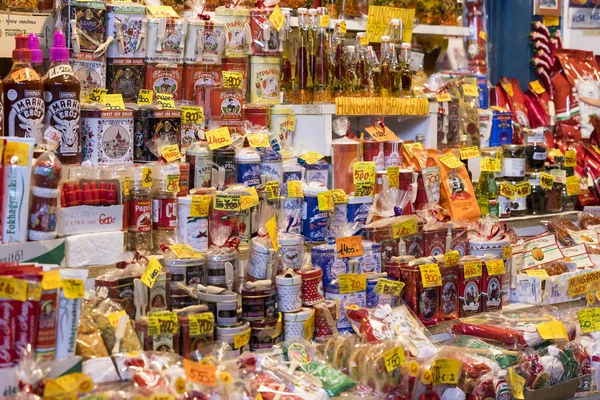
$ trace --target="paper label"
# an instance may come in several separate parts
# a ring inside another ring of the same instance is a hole
[[[480,160],[480,170],[484,172],[500,172],[501,168],[501,163],[498,158],[484,157],[483,156]]]
[[[347,31],[347,26],[346,22],[342,20],[339,24],[339,32],[342,33],[346,33]]]
[[[203,107],[199,106],[182,106],[181,109],[181,120],[182,124],[202,124],[204,119],[204,112]]]
[[[34,70],[30,67],[31,68],[22,68],[12,73],[11,72],[11,77],[16,83],[28,80],[36,80],[40,79],[40,78],[36,71]]]
[[[565,152],[564,165],[566,167],[575,167],[577,163],[577,155],[576,151],[572,150],[568,150]]]
[[[364,255],[364,251],[362,241],[362,237],[358,236],[352,236],[350,237],[344,237],[336,238],[336,250],[339,258],[355,257]]]
[[[487,33],[485,31],[481,30],[480,32],[479,30],[479,35],[478,35],[482,40],[487,41]]]
[[[455,169],[460,167],[464,165],[455,155],[451,153],[447,153],[439,157],[439,161],[441,162],[449,168],[451,169]]]
[[[287,130],[291,132],[295,131],[296,123],[297,119],[295,114],[288,114],[287,123]]]
[[[514,186],[515,188],[516,193],[516,197],[520,198],[529,196],[531,192],[531,184],[528,182],[521,182]]]
[[[243,89],[243,76],[240,72],[236,71],[222,71],[223,82],[224,88],[239,89]]]
[[[356,184],[354,194],[357,197],[373,196],[374,189],[374,185],[372,183],[368,182],[361,182]]]
[[[500,187],[499,189],[500,195],[512,200],[515,200],[516,196],[516,187],[513,185],[507,182],[500,182]]]
[[[241,200],[240,195],[234,195],[218,194],[220,193],[214,195],[213,207],[215,210],[222,211],[241,211],[240,204]]]
[[[53,290],[58,289],[62,287],[62,279],[59,270],[53,270],[49,271],[43,272],[43,275],[41,284],[43,290]]]
[[[586,308],[578,311],[578,319],[580,324],[581,330],[585,333],[595,332],[600,330],[600,308]]]
[[[394,223],[392,226],[394,240],[405,236],[416,234],[418,229],[417,218],[410,218],[401,222]]]
[[[148,335],[152,336],[170,334],[176,334],[178,330],[178,321],[176,313],[167,311],[163,311],[152,314],[148,316]]]
[[[304,198],[302,183],[301,181],[289,180],[285,183],[287,183],[287,197],[290,198]]]
[[[154,257],[150,257],[148,265],[145,271],[140,279],[144,284],[150,288],[154,286],[155,282],[159,275],[162,270],[162,266],[160,262]]]
[[[147,167],[143,167],[143,176],[142,187],[145,188],[152,188],[152,168]]]
[[[125,110],[125,107],[123,99],[121,94],[105,94],[102,98],[102,103],[107,110]]]
[[[383,354],[386,370],[388,373],[398,368],[406,362],[405,357],[404,348],[403,346],[399,346],[395,348],[387,351]]]
[[[576,196],[580,194],[580,181],[579,177],[575,176],[571,176],[566,178],[566,190],[567,196]]]
[[[6,298],[18,301],[25,302],[27,299],[27,289],[28,285],[26,280],[13,278],[4,277],[0,277],[0,298]]]
[[[227,127],[223,127],[205,132],[205,135],[210,149],[213,150],[231,145],[232,142],[229,130]]]
[[[85,293],[85,288],[84,281],[80,279],[63,279],[63,284],[62,288],[65,298],[70,299],[76,299],[83,298]]]
[[[156,98],[156,105],[163,109],[168,109],[172,110],[176,109],[173,96],[172,94],[158,93],[157,92],[155,96]]]
[[[539,81],[540,80],[537,80],[530,82],[530,86],[533,91],[537,94],[539,95],[542,94],[546,91]]]
[[[244,346],[248,343],[249,343],[251,333],[251,329],[248,329],[248,330],[240,334],[234,336],[234,349],[238,349]]]
[[[541,171],[540,176],[540,186],[548,190],[552,190],[554,182],[554,176],[550,174]]]
[[[190,336],[198,336],[212,333],[214,329],[214,316],[212,312],[204,312],[204,313],[192,315],[189,316],[189,328]]]
[[[400,167],[398,166],[388,166],[386,170],[386,174],[388,178],[388,184],[390,188],[395,187],[395,188],[399,188],[399,173]]]
[[[67,64],[62,64],[64,65],[59,65],[50,69],[47,74],[47,79],[52,79],[52,78],[64,75],[69,75],[73,76],[74,74],[73,70],[71,66]]]
[[[200,384],[211,387],[217,386],[217,381],[216,376],[217,366],[204,363],[196,362],[189,359],[184,358],[183,362],[187,380],[195,383]]]
[[[11,141],[6,143],[6,146],[4,150],[4,165],[29,166],[29,151],[31,144],[27,143],[17,142]],[[12,160],[16,156],[16,163]]]
[[[464,160],[473,158],[480,157],[479,147],[475,146],[470,146],[472,147],[464,147],[459,149],[460,153],[461,160]]]
[[[242,195],[240,199],[241,203],[240,205],[241,209],[241,210],[245,210],[251,207],[257,206],[258,205],[260,201],[255,187],[251,187],[246,189],[252,194],[248,195]]]
[[[269,19],[278,32],[279,31],[280,31],[283,26],[284,22],[284,17],[279,6],[279,5],[276,4],[273,10],[273,11],[269,17]]]
[[[563,323],[559,321],[550,321],[548,322],[543,322],[536,325],[536,328],[542,339],[547,340],[558,340],[563,339],[568,340],[568,334],[566,329]]]
[[[179,149],[179,145],[175,144],[164,146],[161,149],[161,154],[164,159],[169,163],[179,161],[181,158],[180,150]]]
[[[374,289],[374,294],[385,295],[400,296],[403,289],[405,287],[405,283],[398,281],[394,281],[382,278],[380,278],[377,283]]]
[[[366,274],[340,274],[338,278],[339,280],[339,293],[341,294],[366,291],[367,285],[366,278]]]
[[[320,18],[320,27],[329,27],[330,23],[330,16],[328,15],[322,15]]]
[[[184,244],[170,244],[169,248],[175,255],[179,259],[197,258],[201,258],[202,256],[200,253],[195,251],[190,245]]]
[[[332,211],[334,210],[334,206],[330,190],[326,192],[318,193],[317,198],[318,196],[318,205],[319,211],[323,212]]]
[[[325,157],[316,151],[310,151],[299,157],[303,160],[308,164],[313,164],[320,160],[321,159]]]
[[[254,134],[250,133],[246,135],[246,137],[251,147],[256,148],[263,148],[270,147],[270,144],[269,139],[267,134],[259,133]]]
[[[127,316],[128,317],[126,312],[125,310],[121,310],[121,311],[110,313],[107,316],[109,323],[113,328],[116,328],[118,324],[119,319],[123,316]]]
[[[524,400],[524,386],[526,382],[524,378],[514,372],[514,367],[508,368],[508,373],[509,381],[511,385],[514,398],[520,400]]]
[[[190,207],[190,217],[207,217],[209,213],[211,200],[211,196],[205,196],[193,195]]]
[[[482,262],[480,261],[471,261],[469,262],[465,262],[463,265],[463,269],[464,279],[471,279],[477,277],[481,277],[482,275]]]
[[[138,92],[137,104],[140,105],[149,105],[153,104],[154,95],[154,91],[152,90],[144,89],[140,89],[139,94]]]
[[[558,16],[549,16],[545,15],[543,16],[542,17],[542,22],[546,27],[559,26],[560,26],[560,17]]]
[[[313,336],[315,328],[315,314],[314,310],[312,310],[311,315],[303,324],[304,330],[304,336],[306,340],[311,340]]]
[[[531,269],[529,270],[525,270],[525,273],[529,276],[540,277],[543,279],[545,279],[549,277],[549,276],[546,270],[544,269]]]
[[[425,264],[419,266],[422,282],[424,288],[437,287],[442,286],[442,280],[440,270],[438,264]]]
[[[445,93],[436,94],[435,97],[438,103],[447,102],[453,101],[449,93],[445,92]]]
[[[451,251],[444,254],[444,266],[447,267],[451,266],[458,265],[460,260],[460,254],[458,251],[454,250],[455,251]]]
[[[561,250],[564,256],[566,261],[574,262],[577,266],[579,268],[594,267],[595,265],[591,259],[587,250],[586,245],[582,243],[574,246],[563,248]]]
[[[265,190],[267,195],[267,199],[270,200],[278,199],[279,197],[279,182],[275,180],[267,182],[266,183]]]
[[[346,203],[348,202],[348,198],[346,194],[343,189],[334,189],[330,191],[333,198],[334,205],[335,204],[339,204]]]
[[[445,358],[434,360],[432,368],[432,379],[434,384],[439,384],[454,385],[458,384],[461,373],[462,364],[460,360]]]
[[[568,278],[568,296],[572,297],[581,295],[588,292],[590,287],[597,286],[600,282],[600,271],[595,271],[587,273]]]
[[[486,269],[489,276],[498,275],[504,275],[506,271],[505,270],[504,261],[502,260],[492,260],[484,262],[486,263]]]
[[[524,242],[523,263],[523,269],[529,269],[536,266],[550,262],[559,260],[565,258],[558,246],[556,241],[556,237],[553,233],[539,238],[529,240]]]
[[[279,248],[278,244],[277,227],[276,217],[274,215],[265,225],[266,228],[269,236],[273,245],[275,251],[277,252]]]
[[[97,103],[101,102],[101,101],[103,97],[108,91],[107,89],[95,88],[88,94],[88,96],[86,100],[87,103],[91,103],[95,102]]]
[[[383,142],[390,141],[395,142],[399,141],[399,139],[394,132],[387,127],[382,128],[380,127],[370,126],[372,127],[366,127],[365,130],[375,141],[379,142]]]
[[[464,84],[462,85],[463,93],[465,96],[475,97],[479,97],[479,93],[478,88],[476,85],[466,84]]]

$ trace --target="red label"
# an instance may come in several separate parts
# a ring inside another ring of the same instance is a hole
[[[150,200],[130,200],[129,203],[129,220],[128,231],[137,233],[142,232],[149,232],[152,227],[152,204]]]
[[[55,290],[42,291],[42,297],[38,307],[40,307],[38,329],[36,337],[36,356],[41,359],[46,360],[52,360],[54,359],[56,339],[57,316],[56,312],[57,308],[57,291]]]
[[[15,322],[14,308],[11,300],[0,300],[0,325],[3,333],[0,336],[0,368],[11,367],[14,360],[14,344]]]
[[[15,351],[17,360],[21,359],[28,344],[35,342],[35,332],[37,328],[37,313],[35,310],[40,306],[38,301],[29,300],[25,302],[19,302],[17,305],[16,326],[15,343]]]
[[[153,209],[153,224],[152,226],[154,230],[175,230],[177,223],[177,214],[176,210],[177,206],[177,199],[153,199],[152,207]]]

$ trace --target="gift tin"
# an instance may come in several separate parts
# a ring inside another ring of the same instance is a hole
[[[68,2],[61,6],[63,21],[67,21],[66,26],[67,31],[65,35],[68,43],[67,47],[74,49],[73,37],[76,37],[81,52],[85,52],[94,53],[106,40],[107,34],[106,30],[107,16],[106,6],[105,2],[99,1],[75,1]],[[71,30],[71,21],[75,21],[75,25],[77,29],[76,36]]]
[[[287,232],[287,233],[300,235],[301,233],[302,222],[301,220],[303,199],[299,197],[297,198],[291,198],[282,196],[280,198],[280,206],[283,211],[283,218],[278,218],[278,228],[280,232]]]
[[[185,33],[186,20],[177,18],[148,18],[148,35],[145,60],[149,63],[170,63],[183,64],[183,51],[185,43]],[[150,86],[146,85],[147,89]]]
[[[358,273],[378,273],[382,272],[381,248],[381,244],[369,241],[363,240],[363,247],[364,255],[357,257],[351,257],[350,260],[359,260]]]
[[[217,86],[221,85],[222,81],[222,65],[184,64],[183,71],[183,101],[189,104],[194,104],[203,106],[205,101],[205,88]]]
[[[181,259],[165,259],[161,260],[162,265],[169,270],[171,274],[170,287],[171,295],[187,295],[186,291],[179,289],[178,284],[180,283],[186,286],[196,286],[202,283],[205,265],[205,260],[203,256],[197,258]]]
[[[233,266],[233,274],[235,278],[240,275],[235,273],[239,271],[239,265],[237,260],[238,254],[235,250],[228,248],[212,248],[207,251],[206,255],[207,264],[206,273],[204,281],[208,285],[216,286],[224,288],[227,288],[226,275],[226,263],[231,263]]]
[[[326,232],[329,226],[329,213],[320,211],[318,205],[318,194],[329,191],[326,187],[313,187],[309,186],[304,189],[304,201],[302,207],[302,233],[307,241],[314,243],[321,243],[326,241]]]
[[[486,266],[487,261],[484,261],[481,284],[480,288],[482,301],[482,312],[493,312],[502,310],[502,281],[503,275],[499,274],[495,275],[490,275],[490,272]]]
[[[440,271],[442,278],[442,280],[440,310],[440,319],[444,321],[456,319],[459,317],[459,299],[458,295],[459,291],[459,269],[458,265],[450,266],[446,266],[440,263]]]
[[[153,142],[147,143],[148,139],[151,138],[152,124],[152,118],[153,112],[149,109],[143,109],[134,104],[128,104],[126,107],[133,110],[134,122],[134,162],[145,162],[152,161],[157,159],[153,152],[148,146],[148,144],[153,145]]]
[[[276,311],[276,291],[274,287],[270,287],[266,289],[250,289],[252,290],[243,289],[241,293],[242,301],[242,319],[249,321],[275,317]]]
[[[471,316],[480,313],[482,308],[481,296],[482,276],[482,272],[483,266],[482,262],[474,257],[467,257],[461,260],[458,270],[458,281],[459,279],[458,296],[460,301],[459,314],[460,318]]]
[[[330,240],[330,242],[328,243],[316,246],[311,249],[311,259],[313,265],[322,269],[323,273],[323,285],[326,290],[332,285],[332,282],[338,278],[340,274],[348,273],[348,258],[338,258],[337,255],[336,245],[334,240]]]
[[[302,279],[302,292],[303,306],[311,306],[321,302],[324,300],[323,282],[322,283],[323,272],[319,267],[311,270],[305,271],[300,270],[299,273]]]
[[[290,125],[289,126],[290,116],[294,114],[292,109],[284,106],[273,106],[270,110],[270,116],[269,125],[270,131],[278,136],[280,141],[283,142],[291,141],[293,132],[289,129]]]
[[[223,185],[219,185],[218,189],[220,190],[231,185],[232,185],[236,182],[237,174],[237,166],[235,162],[235,150],[230,147],[226,147],[224,148],[220,148],[213,151],[213,160],[218,168],[223,168],[225,172],[225,179]],[[216,185],[214,182],[213,184],[215,187]]]
[[[226,32],[225,24],[217,20],[207,20],[195,18],[188,21],[188,27],[185,47],[184,62],[188,64],[221,64],[223,54],[226,40]]]
[[[134,121],[134,156],[136,161],[146,162],[149,161],[157,161],[157,149],[148,148],[155,146],[159,140],[174,144],[180,142],[181,110],[153,110],[143,109],[134,104],[126,106],[130,109],[133,109]]]
[[[173,95],[173,99],[176,101],[182,100],[183,84],[183,66],[175,64],[161,64],[147,63],[146,66],[144,87],[152,90],[156,93],[167,94]]]
[[[242,76],[242,90],[244,99],[246,99],[248,87],[249,62],[247,57],[224,57],[222,61],[222,71],[235,72],[239,72]]]
[[[285,275],[280,275],[276,276],[276,284],[278,303],[278,311],[285,313],[293,313],[301,310],[302,306],[302,292],[301,288],[302,284],[302,280],[301,276],[295,273],[285,273]]]
[[[180,328],[180,343],[181,355],[186,358],[199,362],[203,355],[208,353],[212,350],[214,342],[214,329],[206,333],[199,335],[192,335],[190,329],[190,316],[186,315],[178,315],[178,321]]]
[[[416,258],[412,256],[394,256],[389,260],[384,263],[384,267],[385,271],[384,271],[387,275],[388,279],[397,280],[401,280],[401,269],[408,267],[409,262]]]
[[[274,317],[261,320],[250,321],[251,332],[250,343],[250,347],[251,351],[270,349],[276,344],[282,341],[283,325],[282,327],[283,322],[279,319],[281,314],[277,313]]]
[[[259,104],[244,104],[244,115],[245,121],[255,126],[264,127],[268,127],[269,119],[269,105]]]
[[[366,222],[368,214],[373,202],[373,197],[369,196],[357,197],[350,195],[348,199],[347,215],[349,223],[357,223],[362,228]]]
[[[289,180],[298,181],[302,181],[303,179],[305,169],[301,165],[296,162],[291,163],[286,159],[283,163],[283,184]],[[281,189],[283,195],[283,193],[287,194],[287,185],[283,185]]]
[[[353,330],[350,320],[346,316],[345,307],[351,305],[356,305],[359,307],[366,307],[366,291],[362,291],[342,294],[339,293],[339,286],[337,283],[327,288],[326,287],[325,296],[327,300],[331,300],[339,302],[340,314],[336,324],[337,328],[340,333],[351,333]]]
[[[448,229],[445,224],[442,226],[435,225],[433,226],[424,226],[423,231],[424,250],[423,257],[442,255],[446,253],[446,242]]]
[[[308,164],[305,166],[306,170],[306,183],[314,182],[318,182],[324,185],[324,186],[328,186],[329,178],[329,164],[322,159],[312,164]]]
[[[276,57],[270,57],[252,56],[250,59],[250,102],[255,103],[280,104],[280,92],[279,83],[281,71],[280,59]]]
[[[348,203],[334,203],[334,212],[332,222],[331,222],[333,229],[338,229],[344,225],[348,223]]]
[[[219,293],[210,293],[200,292],[198,295],[199,304],[203,304],[208,306],[210,312],[214,313],[215,321],[215,325],[219,327],[236,325],[238,320],[238,294],[230,291],[224,291]]]
[[[503,260],[506,272],[502,280],[503,283],[501,287],[503,301],[506,305],[510,300],[510,288],[512,265],[512,258],[504,258],[504,251],[505,247],[510,246],[510,242],[506,240],[492,241],[481,241],[469,240],[469,254],[471,255],[482,256],[488,254],[494,255],[495,257]]]
[[[213,163],[213,153],[205,142],[195,142],[186,150],[186,160],[190,166],[190,188],[206,188],[211,187],[211,182]]]
[[[144,77],[145,71],[143,58],[116,58],[114,59],[109,59],[107,66],[108,85],[109,93],[117,94],[121,94],[125,103],[136,103],[140,89],[144,87]]]
[[[247,275],[254,280],[260,280],[271,279],[275,272],[273,269],[274,253],[270,241],[264,239],[266,238],[255,237],[250,242],[250,251]]]
[[[261,181],[261,174],[260,167],[261,157],[253,148],[242,148],[236,153],[237,173],[237,182],[249,187],[254,187],[260,185]]]
[[[124,58],[137,58],[143,60],[146,54],[146,36],[147,32],[146,7],[139,3],[113,3],[107,5],[107,34],[115,39],[109,46],[106,54],[109,59]]]
[[[468,231],[467,227],[462,227],[452,226],[452,250],[458,251],[461,257],[462,257],[468,254]]]
[[[238,356],[242,353],[249,350],[249,340],[251,330],[249,322],[240,322],[239,324],[229,327],[224,327],[216,326],[216,343],[228,343],[232,350],[224,354],[227,356]],[[235,338],[244,336],[248,337],[248,341],[238,347],[234,346],[236,342]]]
[[[414,312],[425,326],[431,326],[439,324],[440,320],[439,316],[440,294],[440,288],[436,287],[424,288],[422,282],[420,270],[418,266],[412,266],[408,265],[401,268],[401,279],[406,285],[403,290],[403,298],[408,307]]]
[[[249,45],[251,40],[250,23],[250,10],[245,8],[235,7],[237,8],[232,8],[221,6],[215,10],[215,17],[220,21],[225,23],[227,30],[228,38],[225,49],[225,55],[228,57],[247,57],[249,53]]]
[[[133,163],[133,111],[127,110],[102,110],[92,107],[81,108],[82,143],[83,161],[89,161],[93,164],[106,164],[129,163]]]
[[[322,342],[334,334],[332,327],[327,321],[329,316],[333,322],[335,324],[339,316],[339,307],[335,300],[326,300],[314,305],[315,315],[315,324],[314,339],[318,342]]]
[[[279,232],[278,234],[279,254],[281,255],[282,267],[284,271],[289,268],[294,270],[298,270],[301,268],[304,257],[304,245],[303,238],[301,235],[288,232]],[[281,312],[287,312],[286,310]]]
[[[209,246],[208,229],[209,221],[208,216],[191,216],[191,212],[192,196],[177,197],[177,205],[178,227],[177,233],[178,243],[190,245],[195,251],[202,253],[206,252]]]
[[[305,329],[305,324],[308,324],[309,319],[314,317],[314,309],[305,307],[296,312],[287,312],[283,313],[283,319],[284,341],[292,341],[296,339],[302,339],[311,340],[314,332],[310,332],[310,337],[305,337],[306,330]]]
[[[204,113],[209,123],[213,123],[228,127],[231,133],[237,132],[241,133],[241,128],[244,120],[243,113],[243,106],[245,99],[243,92],[238,89],[229,89],[221,87],[208,87],[205,92],[206,94],[204,105]]]
[[[144,351],[169,352],[179,354],[180,330],[175,334],[161,334],[152,336],[148,334],[148,317],[140,317],[135,320],[135,331],[137,334]]]
[[[260,175],[267,175],[267,182],[274,180],[278,181],[281,186],[283,174],[282,156],[278,152],[268,149],[259,151],[260,157]]]
[[[104,55],[97,58],[91,53],[78,53],[70,52],[70,58],[69,62],[73,70],[75,76],[81,84],[81,91],[80,98],[85,101],[94,88],[106,88],[106,81],[107,69],[106,56]]]

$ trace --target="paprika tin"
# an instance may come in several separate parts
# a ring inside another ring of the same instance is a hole
[[[223,188],[233,185],[236,181],[237,175],[237,166],[235,162],[235,150],[230,147],[223,147],[225,148],[220,148],[213,151],[213,160],[218,168],[223,168],[225,172],[225,179],[222,185],[219,182],[218,189],[221,190]],[[213,186],[217,187],[217,183],[213,182]]]
[[[73,70],[74,74],[81,83],[81,92],[80,99],[85,100],[94,88],[105,88],[107,71],[106,56],[104,55],[97,58],[91,53],[78,53],[70,52],[70,58],[69,62]]]
[[[368,279],[367,282],[367,290],[366,292],[367,300],[366,306],[369,308],[375,308],[378,304],[385,305],[390,305],[391,307],[395,307],[397,303],[398,297],[391,294],[387,293],[378,294],[374,292],[376,286],[378,282],[381,278],[379,276],[378,278]]]
[[[306,168],[306,183],[317,182],[322,184],[327,187],[329,183],[329,164],[325,161],[321,159],[316,162],[312,164],[307,164],[305,168]]]
[[[178,287],[179,283],[180,283],[186,286],[196,286],[202,283],[203,274],[205,266],[205,260],[203,256],[197,258],[181,259],[164,259],[160,261],[171,273],[170,285],[171,295],[185,295],[188,293]]]
[[[103,278],[94,280],[96,288],[101,287],[106,287],[108,290],[108,298],[118,303],[131,319],[135,319],[136,309],[134,302],[134,282],[133,284],[134,277],[125,277],[121,278]]]
[[[221,64],[223,54],[226,40],[226,29],[224,23],[217,20],[207,20],[195,18],[188,21],[185,49],[184,60],[185,64]]]
[[[270,118],[269,125],[270,131],[279,136],[280,141],[284,142],[291,141],[293,132],[289,128],[290,115],[293,115],[293,110],[285,106],[273,106],[270,110]]]
[[[143,4],[115,2],[107,5],[107,34],[115,39],[109,46],[106,54],[109,59],[126,58],[135,58],[143,60],[146,54],[146,37],[142,34],[146,20],[146,8]]]
[[[361,228],[366,223],[367,217],[373,201],[373,197],[369,196],[358,197],[348,196],[348,201],[347,214],[349,223],[358,223]]]
[[[169,352],[179,354],[179,345],[180,333],[179,329],[176,334],[160,334],[152,336],[148,334],[148,317],[140,317],[135,320],[135,330],[142,345],[144,351]]]
[[[292,341],[296,339],[302,339],[311,340],[314,332],[310,332],[310,337],[305,337],[305,325],[310,318],[314,318],[315,311],[311,308],[305,307],[296,312],[287,312],[283,313],[283,321],[284,341]]]
[[[250,41],[252,48],[252,54],[259,56],[278,56],[280,51],[279,33],[269,19],[269,17],[272,11],[267,8],[255,8],[251,10],[250,19],[251,40]]]
[[[315,316],[315,324],[314,339],[318,342],[322,342],[329,338],[333,333],[333,328],[328,321],[330,318],[334,325],[338,319],[339,313],[337,303],[333,300],[326,300],[315,305],[314,304]]]
[[[459,299],[458,295],[459,289],[459,269],[458,265],[446,266],[440,263],[440,271],[442,278],[440,313],[440,319],[443,321],[457,319],[459,315]]]
[[[278,308],[280,312],[289,313],[297,312],[302,309],[302,292],[301,290],[302,280],[301,276],[295,273],[287,273],[284,275],[280,275],[276,276],[276,286],[278,302]]]
[[[332,282],[338,278],[340,274],[348,273],[348,258],[338,258],[337,255],[336,246],[334,241],[331,239],[329,243],[316,246],[311,249],[311,256],[312,264],[322,269],[323,273],[323,285],[326,291],[332,284]]]
[[[269,127],[269,105],[255,104],[244,104],[244,115],[245,121],[254,125],[262,127]]]
[[[147,288],[147,295],[148,303],[146,307],[146,312],[148,315],[155,312],[171,310],[170,303],[171,298],[170,287],[171,274],[169,270],[160,272],[153,286]]]
[[[282,232],[278,232],[279,253],[281,254],[282,267],[284,271],[289,268],[294,270],[298,270],[301,268],[304,257],[304,248],[303,237],[298,234]]]
[[[242,322],[230,327],[226,327],[216,326],[216,343],[226,343],[230,346],[232,350],[226,353],[226,356],[238,356],[242,353],[249,350],[249,339],[247,342],[241,341],[242,345],[237,347],[235,346],[236,342],[235,338],[245,336],[249,338],[251,331],[249,322]]]
[[[183,64],[183,51],[185,43],[185,27],[187,23],[186,19],[172,18],[148,18],[148,32],[146,52],[146,57],[145,59],[147,63],[168,63]],[[150,88],[147,84],[145,88]]]
[[[186,152],[186,160],[190,166],[190,188],[207,188],[211,187],[211,182],[213,163],[213,153],[205,142],[195,142],[189,146]]]
[[[439,324],[440,320],[439,316],[440,294],[440,288],[436,287],[424,288],[419,266],[406,265],[408,266],[401,268],[401,279],[406,285],[403,290],[403,298],[408,307],[414,312],[425,326],[433,326]]]
[[[328,229],[330,220],[328,211],[319,211],[318,200],[318,194],[327,192],[329,190],[325,187],[308,186],[304,190],[304,201],[302,207],[302,233],[307,241],[314,243],[323,243],[326,239],[326,230]]]
[[[482,261],[474,257],[468,256],[461,260],[458,270],[458,277],[459,285],[458,296],[460,301],[459,314],[459,318],[468,317],[480,313],[482,308],[481,299],[482,274],[483,266]]]
[[[183,101],[189,104],[205,105],[205,88],[217,86],[221,85],[222,81],[222,66],[218,65],[184,64],[183,71]]]
[[[178,315],[178,321],[180,328],[180,346],[181,354],[184,358],[199,360],[197,356],[207,354],[212,349],[214,342],[214,328],[206,333],[198,335],[192,335],[190,328],[190,317],[194,315]]]
[[[279,81],[281,73],[280,59],[277,57],[270,57],[252,56],[250,59],[250,103],[255,103],[280,104],[280,94]]]
[[[322,283],[323,271],[319,268],[314,268],[314,269],[306,271],[299,270],[302,280],[302,296],[304,306],[312,306],[321,302],[324,300],[323,281]]]
[[[276,291],[274,287],[270,287],[266,289],[243,289],[241,293],[242,301],[242,319],[248,321],[265,319],[274,317],[276,312]]]
[[[279,230],[288,233],[301,235],[301,227],[302,223],[301,220],[303,199],[299,197],[297,198],[284,197],[283,192],[280,201],[280,206],[283,211],[283,218],[279,218]],[[285,187],[286,189],[287,185],[283,185],[280,190]]]
[[[183,66],[175,64],[161,64],[147,63],[146,65],[145,80],[144,87],[153,90],[157,93],[164,94],[172,94],[174,100],[178,101],[182,99],[183,89]]]
[[[489,274],[492,272],[487,265],[491,260],[486,260],[484,263],[482,274],[483,273],[480,290],[481,290],[482,302],[482,312],[489,312],[500,311],[502,308],[502,284],[503,274]]]
[[[235,326],[238,321],[238,294],[230,291],[223,291],[219,293],[212,293],[200,292],[198,295],[198,300],[200,304],[203,304],[208,306],[210,312],[214,313],[216,326],[220,327],[227,326]]]
[[[325,289],[325,299],[339,302],[340,311],[340,315],[336,325],[339,332],[342,333],[346,332],[349,333],[353,332],[352,326],[350,321],[346,316],[345,307],[351,305],[356,305],[362,308],[366,307],[366,291],[361,291],[341,294],[339,291],[339,285],[336,283]]]
[[[364,161],[370,161],[375,163],[377,171],[385,170],[384,143],[380,142],[374,140],[363,140],[363,153]]]
[[[446,224],[441,226],[437,225],[429,226],[426,225],[423,229],[424,252],[423,257],[442,255],[446,252],[446,244],[447,228]]]
[[[145,71],[143,58],[116,58],[109,60],[107,67],[107,74],[108,78],[107,86],[110,93],[117,94],[121,94],[125,103],[136,103],[140,89],[144,86],[144,75]]]
[[[133,163],[133,111],[127,110],[103,110],[93,107],[87,107],[81,109],[82,143],[83,161],[89,161],[93,164],[106,164],[129,163]]]
[[[469,241],[468,236],[468,231],[467,227],[460,227],[453,224],[452,231],[452,249],[450,250],[455,250],[459,252],[460,256],[462,257],[468,254],[468,245]]]
[[[178,230],[177,229],[178,243],[190,245],[195,251],[202,253],[207,252],[209,245],[209,232],[208,227],[209,223],[208,216],[191,216],[191,212],[192,196],[186,196],[182,197],[178,197],[177,202]]]
[[[280,314],[276,313],[275,317],[258,320],[250,321],[251,332],[250,343],[250,347],[251,351],[270,349],[276,344],[282,341],[282,334],[283,330],[282,323],[279,319]]]
[[[408,263],[416,258],[412,256],[393,256],[390,260],[385,262],[384,266],[388,279],[397,280],[401,280],[401,269],[406,267],[410,264]]]
[[[236,153],[237,173],[237,182],[249,187],[254,187],[260,185],[261,181],[260,161],[261,161],[260,155],[253,148],[242,148]]]
[[[231,133],[236,132],[241,133],[241,129],[244,120],[243,113],[243,106],[245,99],[242,90],[236,89],[229,89],[221,87],[210,87],[206,89],[206,94],[204,106],[204,113],[209,123],[213,123],[228,127]]]
[[[228,38],[225,50],[225,55],[228,57],[247,57],[249,53],[249,48],[251,40],[250,23],[250,10],[245,8],[237,7],[233,8],[221,6],[215,10],[215,15],[218,20],[224,22],[227,29]]]

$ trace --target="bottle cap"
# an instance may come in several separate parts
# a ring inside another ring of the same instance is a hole
[[[18,61],[31,61],[32,56],[30,51],[28,47],[28,37],[24,34],[20,34],[15,37],[15,41],[16,45],[12,53],[13,60]]]
[[[28,46],[31,52],[31,61],[34,63],[42,63],[43,61],[43,54],[40,48],[39,39],[34,33],[28,35]]]
[[[381,36],[381,42],[389,42],[390,40],[390,36]]]
[[[69,51],[66,45],[66,39],[64,34],[61,30],[57,30],[54,34],[53,41],[53,46],[50,48],[49,53],[50,61],[60,61],[69,62]]]

